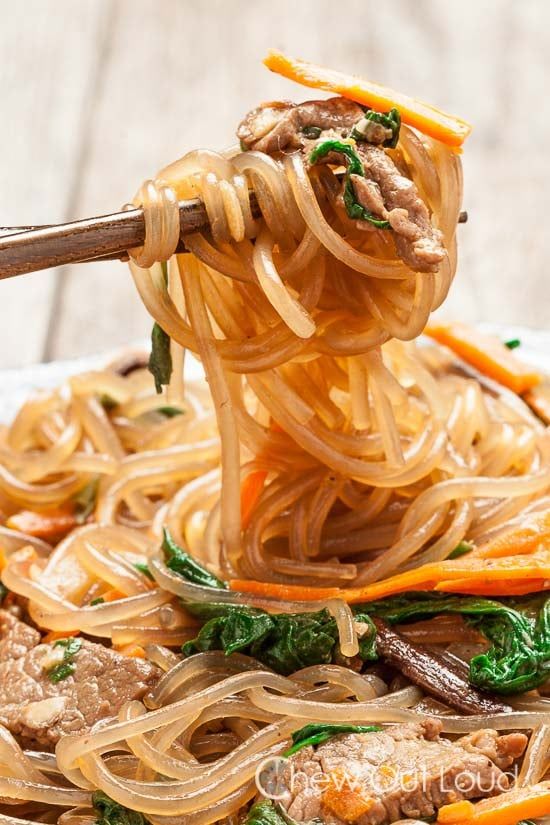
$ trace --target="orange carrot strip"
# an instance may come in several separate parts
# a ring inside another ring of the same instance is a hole
[[[60,639],[66,639],[66,638],[79,636],[80,632],[79,630],[74,630],[72,631],[50,631],[43,637],[41,641],[45,644],[49,643],[54,642]]]
[[[288,585],[248,580],[232,579],[230,582],[230,589],[237,591],[249,593],[263,597],[285,601],[313,601],[340,596],[344,592],[337,588],[324,588],[306,587],[298,585]]]
[[[528,579],[517,583],[506,579],[499,581],[481,580],[475,581],[470,578],[439,582],[434,589],[438,591],[453,593],[460,593],[469,595],[498,596],[516,596],[539,592],[550,589],[550,584],[548,580],[538,578]]]
[[[104,602],[110,602],[126,598],[126,594],[121,591],[117,589],[113,588],[106,591],[102,596]]]
[[[515,825],[520,821],[544,816],[550,813],[550,782],[546,781],[522,788],[515,788],[499,795],[481,800],[475,804],[460,802],[450,804],[440,808],[437,821],[438,825]]]
[[[269,473],[265,470],[258,470],[250,473],[246,476],[241,485],[241,526],[243,530],[248,526],[253,512],[259,498],[263,490],[266,478]]]
[[[136,643],[130,643],[125,645],[119,646],[114,646],[115,650],[122,655],[134,658],[146,658],[146,654],[144,648]]]
[[[519,395],[540,383],[542,379],[540,373],[533,367],[522,362],[498,338],[481,332],[476,328],[461,322],[451,322],[453,323],[428,325],[424,333],[449,348],[467,362],[484,374],[510,389]]]
[[[461,800],[460,802],[452,803],[441,808],[439,812],[440,816],[442,813],[442,818],[438,818],[437,822],[448,823],[448,825],[457,825],[462,822],[467,822],[474,816],[475,807],[473,803],[468,800]]]
[[[21,511],[9,517],[6,522],[6,526],[10,528],[38,538],[49,539],[65,534],[76,527],[78,523],[74,513],[60,509],[56,509],[40,513],[28,510]]]
[[[495,558],[504,556],[531,553],[541,549],[550,549],[550,509],[542,512],[529,515],[522,522],[521,526],[512,526],[509,530],[475,549],[472,554],[479,558]]]
[[[373,808],[376,803],[375,799],[361,789],[351,787],[349,779],[344,770],[336,768],[329,775],[329,781],[326,789],[322,795],[322,805],[338,818],[348,823],[353,823]]]
[[[474,592],[488,595],[501,591],[515,593],[532,592],[550,587],[545,583],[550,581],[550,551],[540,550],[531,554],[488,559],[467,557],[424,565],[420,567],[365,586],[345,589],[307,587],[296,585],[285,585],[246,580],[230,580],[231,589],[280,600],[314,601],[329,598],[339,597],[350,603],[370,601],[413,590],[450,590],[456,580],[458,592]]]
[[[445,588],[449,588],[448,582],[461,579],[465,588],[470,581],[474,587],[488,587],[497,580],[504,587],[507,581],[512,587],[528,581],[550,579],[550,553],[541,551],[527,556],[514,556],[492,559],[476,559],[468,556],[463,559],[451,560],[425,565],[420,567],[361,588],[352,588],[342,591],[342,597],[351,603],[372,600],[411,590],[439,590],[444,582]]]
[[[270,50],[263,62],[272,71],[305,86],[320,89],[340,95],[372,108],[385,111],[394,107],[399,110],[403,122],[452,147],[460,147],[471,132],[471,125],[455,116],[446,113],[431,105],[391,89],[356,76],[333,70],[295,58],[290,57],[277,50]]]

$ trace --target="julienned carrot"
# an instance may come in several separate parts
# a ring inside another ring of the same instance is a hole
[[[451,588],[454,581],[460,582],[460,587],[477,588],[480,594],[488,594],[502,587],[514,588],[522,592],[532,592],[550,587],[550,550],[540,550],[529,555],[509,556],[495,559],[465,558],[429,564],[362,587],[344,589],[307,587],[291,585],[283,585],[244,580],[232,580],[230,584],[232,589],[281,600],[312,601],[338,597],[350,603],[356,603],[378,599],[413,590],[439,590]]]
[[[448,145],[457,148],[461,146],[470,133],[472,128],[467,122],[444,112],[433,106],[391,89],[356,76],[323,67],[303,60],[290,57],[277,50],[270,50],[263,62],[270,70],[305,86],[335,93],[377,110],[387,111],[394,107],[399,110],[403,122]]]
[[[544,591],[550,587],[548,580],[537,578],[532,578],[514,582],[508,579],[500,580],[491,580],[481,579],[474,581],[470,578],[439,582],[433,590],[444,592],[496,597],[505,596],[519,596]]]
[[[61,639],[66,639],[66,638],[79,636],[80,632],[78,629],[73,631],[50,631],[42,638],[41,642],[45,644],[48,643],[54,642]]]
[[[104,602],[110,602],[126,598],[126,594],[119,590],[114,588],[113,588],[106,591],[101,598],[102,598]]]
[[[516,556],[493,559],[479,559],[468,556],[461,559],[444,561],[423,566],[361,588],[352,588],[342,591],[344,598],[351,603],[382,598],[411,590],[441,590],[453,581],[471,582],[474,588],[483,582],[486,589],[494,586],[494,582],[504,583],[508,582],[512,587],[523,583],[550,578],[550,552],[541,551],[527,556]]]
[[[295,585],[287,585],[249,580],[232,579],[229,586],[232,590],[244,592],[267,598],[285,601],[313,601],[336,597],[341,597],[343,591],[338,588],[320,588]]]
[[[122,655],[129,657],[136,658],[146,658],[146,654],[143,647],[135,643],[131,643],[118,647],[115,646],[115,650]]]
[[[246,476],[241,485],[241,526],[243,530],[248,526],[252,513],[264,487],[265,482],[268,472],[264,470],[258,470],[250,473]]]
[[[431,324],[426,327],[425,334],[449,348],[467,362],[484,374],[516,393],[520,394],[539,384],[542,379],[540,373],[533,367],[524,363],[498,338],[481,332],[477,328],[461,322],[454,322],[443,324]]]
[[[543,816],[550,814],[550,782],[546,781],[529,787],[516,788],[496,796],[484,799],[474,804],[466,801],[449,804],[440,808],[437,821],[438,825],[515,825],[520,821]]]
[[[76,527],[78,522],[73,511],[66,509],[59,508],[48,511],[38,512],[27,510],[21,511],[9,517],[6,522],[6,526],[35,537],[47,540],[63,535]]]
[[[514,526],[502,534],[473,550],[471,555],[480,558],[494,558],[512,555],[531,553],[539,549],[550,549],[550,509],[539,513],[534,513],[526,517],[519,526]]]

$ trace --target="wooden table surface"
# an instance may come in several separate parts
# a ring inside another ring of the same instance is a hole
[[[241,115],[261,100],[290,97],[297,100],[309,93],[265,71],[259,59],[272,46],[398,87],[469,119],[476,126],[465,153],[465,203],[470,219],[460,230],[460,269],[445,310],[447,315],[547,328],[549,319],[546,267],[550,254],[550,235],[546,219],[550,171],[547,159],[550,136],[550,107],[548,101],[550,4],[545,0],[388,0],[383,3],[370,0],[77,0],[0,0],[0,101],[1,131],[0,176],[0,225],[62,221],[112,211],[132,197],[140,182],[171,160],[198,146],[217,148],[229,144]],[[150,326],[125,265],[95,263],[42,272],[0,283],[0,368],[102,351],[148,334]]]

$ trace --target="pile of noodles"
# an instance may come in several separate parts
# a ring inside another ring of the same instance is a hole
[[[145,247],[133,251],[132,273],[143,303],[171,340],[173,375],[165,392],[158,397],[145,369],[123,377],[110,369],[73,377],[65,387],[30,398],[0,438],[0,508],[6,518],[20,511],[63,507],[91,482],[98,485],[93,519],[71,531],[53,550],[46,541],[0,527],[4,585],[28,601],[28,612],[38,627],[66,634],[76,629],[118,648],[136,642],[166,674],[145,703],[129,702],[118,719],[99,724],[90,735],[63,738],[54,754],[23,753],[8,733],[0,729],[0,798],[20,816],[34,818],[54,805],[62,825],[82,825],[93,820],[89,795],[95,787],[156,823],[202,825],[235,815],[255,794],[254,774],[262,760],[281,751],[291,732],[308,721],[402,722],[438,712],[415,686],[395,690],[376,676],[361,676],[336,665],[307,668],[287,678],[271,673],[244,656],[205,652],[185,661],[171,651],[196,634],[196,622],[182,609],[179,597],[210,601],[211,591],[187,583],[167,568],[159,548],[163,527],[209,569],[226,578],[234,575],[284,583],[358,585],[447,556],[461,540],[485,541],[524,512],[548,505],[550,482],[549,446],[544,430],[521,400],[504,389],[483,384],[460,370],[444,350],[414,342],[446,295],[456,270],[456,228],[462,193],[460,158],[443,145],[402,126],[400,144],[391,154],[414,180],[443,236],[447,255],[437,273],[415,273],[397,258],[390,232],[362,230],[346,216],[338,200],[336,170],[326,166],[307,170],[299,153],[278,160],[257,152],[192,152],[143,186],[136,200],[144,205],[147,228]],[[442,713],[443,729],[452,735],[485,727],[534,730],[519,782],[536,783],[548,768],[548,701],[531,696],[519,699],[514,713],[480,718]],[[217,591],[215,599],[292,611],[326,606],[337,619],[343,654],[358,652],[350,610],[342,601],[274,604],[228,591]],[[172,255],[178,238],[177,198],[202,197],[213,232],[187,237],[187,254]],[[241,523],[241,484],[252,473],[259,473],[264,485]],[[185,351],[201,359],[209,386],[183,384]],[[264,217],[254,219],[247,197],[253,188]],[[91,604],[114,590],[118,598]],[[149,564],[151,580],[135,564]],[[166,418],[165,407],[183,412]],[[158,260],[168,260],[167,278]]]
[[[383,723],[415,722],[439,714],[446,734],[463,734],[490,726],[498,730],[533,729],[531,740],[515,784],[520,787],[538,782],[549,769],[550,728],[547,723],[550,700],[530,698],[517,701],[517,711],[489,716],[456,716],[426,699],[416,686],[393,690],[379,676],[358,674],[337,664],[306,667],[287,678],[261,668],[255,660],[237,653],[228,658],[221,652],[202,653],[174,664],[175,655],[157,648],[150,653],[167,671],[145,703],[129,701],[115,720],[97,725],[89,734],[63,737],[54,755],[21,750],[9,733],[0,729],[0,795],[7,814],[32,817],[49,810],[62,825],[92,825],[97,816],[91,808],[91,794],[97,787],[124,806],[143,813],[151,823],[206,825],[237,815],[244,804],[257,794],[256,776],[290,744],[290,733],[308,722]]]

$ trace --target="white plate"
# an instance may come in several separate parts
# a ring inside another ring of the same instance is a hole
[[[60,384],[69,376],[81,372],[100,368],[121,354],[125,350],[118,350],[77,359],[40,364],[18,369],[0,371],[0,422],[9,423],[21,405],[33,390],[52,388]],[[519,353],[523,359],[527,360],[550,374],[550,331],[536,330],[520,327],[506,327],[495,324],[481,324],[482,329],[498,335],[504,340],[515,338],[522,340]],[[201,377],[203,373],[199,363],[193,358],[186,358],[186,374],[189,379],[196,379]],[[149,341],[140,341],[131,345],[132,349],[148,350]]]
[[[45,363],[9,370],[0,370],[0,423],[9,423],[23,403],[33,391],[41,389],[51,389],[61,384],[71,375],[91,370],[100,369],[116,359],[124,353],[126,349],[119,349],[99,354],[70,360]],[[194,358],[186,358],[186,377],[190,380],[194,380],[203,376],[202,366]],[[148,352],[150,343],[146,340],[131,343],[127,349],[138,350]]]

